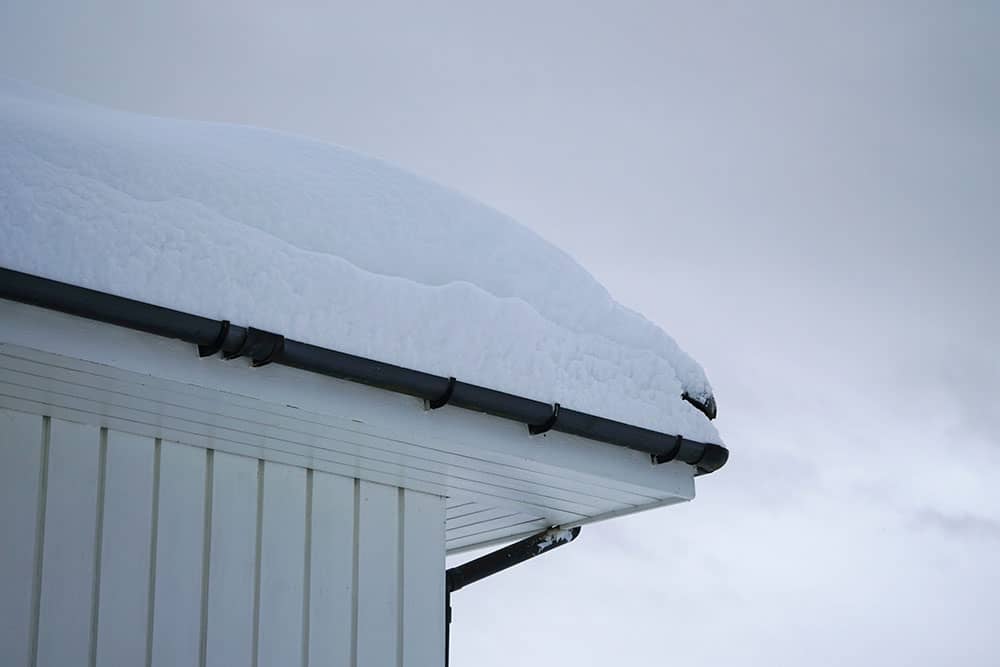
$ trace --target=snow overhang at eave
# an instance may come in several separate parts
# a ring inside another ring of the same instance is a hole
[[[283,335],[202,317],[7,269],[0,268],[0,297],[198,345],[200,356],[222,355],[226,359],[248,357],[254,367],[275,363],[408,395],[425,400],[434,409],[450,405],[524,423],[532,436],[552,430],[633,449],[650,455],[657,464],[676,460],[695,466],[699,474],[712,473],[728,461],[728,449],[718,444],[697,442],[680,436],[662,433],[562,407],[558,402],[553,405],[448,378],[434,375],[287,339]]]
[[[14,410],[31,395],[60,404],[70,419],[79,409],[90,410],[103,420],[119,419],[149,435],[210,447],[231,447],[244,454],[281,449],[282,460],[447,496],[447,546],[452,553],[533,533],[552,525],[577,525],[687,500],[694,496],[692,475],[721,468],[729,452],[722,446],[695,442],[560,408],[553,423],[553,406],[457,381],[282,339],[277,336],[0,268],[0,298],[7,300],[0,337],[3,347],[0,380]],[[185,350],[185,343],[198,345],[203,353],[218,351],[231,357],[246,356],[261,366],[252,371],[243,364],[208,363]],[[248,434],[232,420],[251,414],[270,414],[265,434]],[[234,394],[265,399],[259,403],[231,405]],[[192,406],[213,415],[211,419],[190,418]],[[31,347],[64,355],[57,363]],[[534,437],[524,425],[536,427]]]

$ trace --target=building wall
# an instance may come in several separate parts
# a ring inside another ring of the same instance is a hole
[[[331,665],[442,665],[444,661],[444,501],[443,497],[309,469],[35,414],[0,410],[0,665],[93,665]]]

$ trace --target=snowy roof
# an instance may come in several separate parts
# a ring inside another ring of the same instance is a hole
[[[0,78],[0,266],[180,310],[275,331],[301,341],[465,381],[702,442],[721,443],[713,424],[681,395],[703,400],[712,394],[703,370],[659,327],[613,300],[606,290],[566,254],[502,213],[391,165],[324,142],[251,127],[160,118],[111,110]]]

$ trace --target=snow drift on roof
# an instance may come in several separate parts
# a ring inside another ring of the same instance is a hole
[[[110,110],[0,78],[0,266],[214,318],[279,332],[293,339],[446,376],[705,442],[721,442],[715,429],[701,413],[680,398],[684,391],[703,398],[712,392],[701,368],[660,328],[614,301],[603,287],[567,255],[502,213],[381,161],[315,140],[250,127],[160,118]]]

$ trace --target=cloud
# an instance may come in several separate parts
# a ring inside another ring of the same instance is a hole
[[[914,528],[936,530],[951,538],[959,540],[985,540],[1000,541],[1000,519],[995,519],[968,514],[956,515],[946,514],[932,508],[924,508],[914,513],[912,517]]]
[[[159,114],[252,123],[332,140],[399,163],[501,208],[566,250],[605,283],[616,297],[664,326],[707,368],[720,400],[719,426],[733,451],[729,466],[698,483],[698,499],[689,504],[586,528],[575,543],[457,595],[453,664],[708,665],[995,665],[1000,651],[1000,577],[996,569],[1000,414],[1000,299],[1000,202],[994,180],[1000,171],[1000,18],[997,6],[920,3],[706,5],[661,3],[405,3],[329,4],[109,2],[87,7],[65,0],[0,5],[0,72],[112,105]]]

